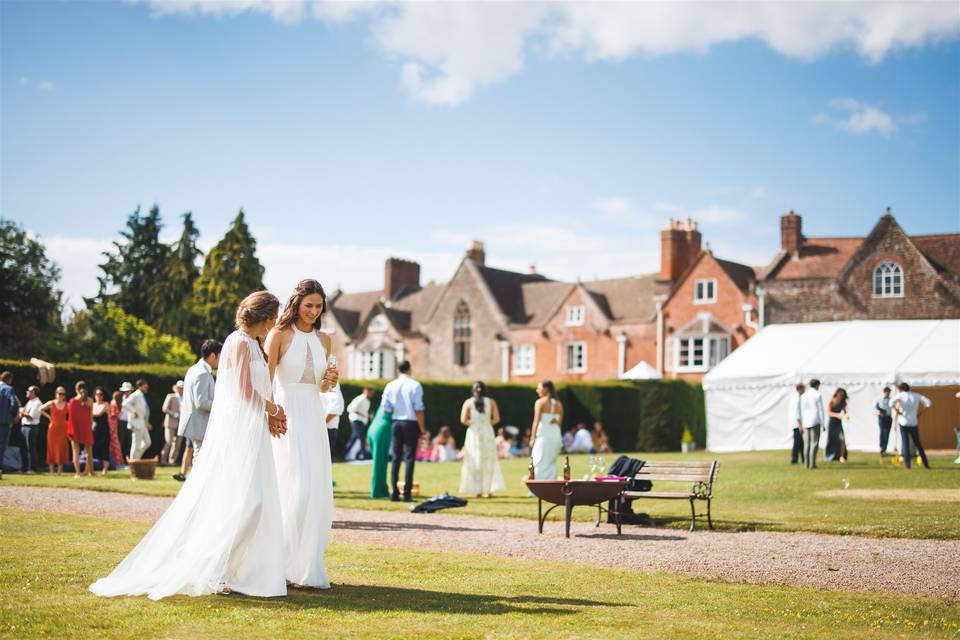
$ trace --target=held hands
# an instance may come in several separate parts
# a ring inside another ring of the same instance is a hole
[[[281,406],[268,402],[266,410],[268,415],[268,428],[271,436],[275,437],[279,437],[285,434],[287,430],[286,422],[287,422],[285,412]]]

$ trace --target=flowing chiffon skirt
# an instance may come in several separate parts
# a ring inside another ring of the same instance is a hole
[[[126,559],[108,576],[91,585],[90,590],[100,596],[146,595],[155,600],[175,594],[197,596],[219,592],[225,588],[252,596],[286,596],[284,573],[281,520],[275,474],[266,421],[262,420],[257,424],[211,424],[203,448],[195,460],[193,469],[173,503]],[[238,431],[256,431],[256,437],[235,437],[230,427]],[[242,449],[251,439],[249,451]]]
[[[283,407],[287,418],[287,434],[272,443],[277,475],[283,531],[286,579],[295,584],[318,588],[329,588],[330,584],[324,564],[324,554],[331,534],[333,509],[332,468],[323,402],[315,384],[288,383],[276,386],[276,400]]]
[[[484,495],[503,490],[505,485],[498,459],[493,428],[488,424],[470,425],[466,432],[464,444],[462,449],[463,459],[461,472],[460,493],[471,493],[475,495]]]

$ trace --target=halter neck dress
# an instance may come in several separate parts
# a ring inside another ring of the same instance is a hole
[[[333,505],[332,468],[324,405],[318,384],[326,367],[327,354],[315,331],[302,332],[293,325],[293,339],[277,365],[274,383],[275,399],[283,408],[287,418],[287,433],[282,437],[272,439],[281,507],[287,580],[293,584],[318,588],[330,588],[323,558],[332,526]]]

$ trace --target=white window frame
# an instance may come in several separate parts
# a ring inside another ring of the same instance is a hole
[[[904,297],[905,285],[904,271],[899,264],[890,260],[885,260],[876,266],[872,273],[872,289],[874,298],[900,298]]]
[[[533,375],[536,371],[536,346],[533,344],[519,344],[514,346],[513,363],[513,374],[518,375]]]
[[[568,305],[566,308],[566,326],[583,326],[585,323],[585,318],[586,314],[585,305]]]
[[[569,342],[564,344],[563,353],[562,355],[563,359],[564,371],[567,373],[584,373],[588,370],[587,351],[587,343],[582,341]],[[571,349],[580,348],[580,361],[579,366],[571,362]]]
[[[724,334],[713,333],[709,334],[688,334],[676,336],[671,339],[672,345],[672,357],[673,371],[680,373],[695,373],[708,371],[729,355],[730,351],[730,336]],[[700,356],[698,365],[695,357],[697,340],[700,342]],[[687,363],[683,363],[683,353],[687,353]]]
[[[356,351],[355,356],[358,373],[357,378],[364,380],[386,379],[394,377],[395,361],[393,350],[378,349],[373,351]]]
[[[694,304],[712,304],[716,303],[718,298],[717,291],[717,278],[703,278],[694,281]],[[708,287],[710,295],[701,295],[701,284],[705,294]]]

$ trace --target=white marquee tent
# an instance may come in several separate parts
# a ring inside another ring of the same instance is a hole
[[[796,384],[816,377],[822,381],[821,392],[827,405],[836,387],[844,387],[851,398],[847,410],[852,419],[844,428],[849,449],[879,451],[876,415],[873,407],[884,385],[902,381],[917,387],[960,385],[960,320],[855,320],[836,322],[768,325],[709,372],[703,380],[706,404],[708,450],[719,452],[791,448],[792,431],[787,422],[788,400]]]

